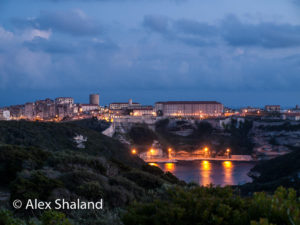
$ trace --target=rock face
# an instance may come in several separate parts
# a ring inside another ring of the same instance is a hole
[[[169,118],[167,123],[164,128],[164,132],[165,132],[172,136],[180,142],[179,144],[183,146],[191,141],[195,145],[204,145],[200,143],[212,145],[213,147],[229,145],[234,142],[241,142],[236,147],[235,154],[253,154],[265,159],[267,158],[271,158],[288,153],[294,148],[300,146],[300,122],[296,122],[276,121],[261,120],[250,118],[238,118],[212,119],[201,121],[194,120],[172,119]],[[153,120],[142,123],[138,120],[130,120],[125,118],[125,119],[114,122],[108,129],[103,132],[105,135],[116,138],[123,143],[129,146],[137,144],[132,141],[128,135],[131,129],[139,124],[141,124],[148,129],[153,131],[157,137],[156,140],[164,142],[165,138],[161,138],[161,133],[157,128],[153,123],[157,125],[158,121]],[[205,126],[200,132],[198,125],[203,122],[210,124],[213,133],[205,133]],[[243,130],[243,127],[248,120],[252,124],[247,131]],[[248,132],[243,134],[245,139],[240,139],[239,134],[242,132]],[[245,148],[247,153],[238,146]],[[192,139],[196,139],[199,138],[199,142]],[[251,145],[252,147],[246,148]]]
[[[261,121],[254,121],[252,130],[253,140],[255,145],[254,150],[257,154],[261,154],[268,157],[272,157],[282,155],[290,152],[294,148],[300,147],[300,123],[296,122],[288,123],[284,121],[275,122]]]
[[[77,146],[77,148],[82,149],[86,148],[85,147],[85,143],[87,142],[87,137],[85,137],[82,135],[77,135],[73,138]]]

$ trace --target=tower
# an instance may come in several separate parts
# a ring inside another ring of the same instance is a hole
[[[99,94],[90,94],[89,99],[90,100],[89,103],[93,105],[99,105]]]

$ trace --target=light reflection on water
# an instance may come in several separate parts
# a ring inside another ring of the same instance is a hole
[[[180,161],[176,163],[155,163],[155,166],[159,166],[162,170],[171,172],[172,173],[179,178],[187,182],[193,181],[205,186],[210,184],[221,185],[221,186],[242,184],[251,181],[251,179],[246,175],[255,164],[256,163],[250,162],[244,162],[222,161]]]

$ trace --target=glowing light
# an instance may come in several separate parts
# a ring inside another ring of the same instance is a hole
[[[202,161],[201,164],[201,185],[202,185],[206,186],[212,183],[211,174],[211,166],[212,166],[210,162],[208,161]]]
[[[136,149],[132,149],[131,153],[134,154],[138,153],[137,152]]]
[[[230,151],[229,147],[226,151],[229,153]]]
[[[150,153],[153,154],[154,154],[155,150],[154,152],[154,149],[150,149]]]
[[[232,162],[230,161],[224,161],[223,164],[225,168],[232,168]]]
[[[175,168],[175,163],[166,163],[165,166],[165,170],[170,172],[174,172]]]
[[[224,183],[227,185],[232,185],[233,183],[233,168],[234,166],[232,162],[230,161],[225,161],[223,162],[224,172]]]
[[[158,168],[158,164],[154,163],[149,163],[150,166],[157,166]]]
[[[170,148],[169,147],[168,152],[172,152],[172,149]]]
[[[208,150],[207,146],[206,148],[205,146],[204,151],[207,152]]]

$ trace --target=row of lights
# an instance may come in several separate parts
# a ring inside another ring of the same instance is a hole
[[[137,150],[135,148],[131,150],[131,152],[133,155],[137,154]],[[205,147],[204,150],[206,154],[209,150],[208,147]],[[154,149],[150,148],[152,149],[149,150],[152,155],[155,151],[154,150]],[[172,152],[172,148],[168,148],[168,152],[171,153]],[[226,149],[227,154],[231,153],[230,152],[230,149],[228,149],[230,148]]]
[[[137,150],[135,148],[131,150],[131,152],[133,155],[137,154]],[[151,148],[150,150],[149,150],[151,154],[154,154],[155,150]],[[172,151],[172,149],[170,148],[168,148],[168,152],[171,153]]]

